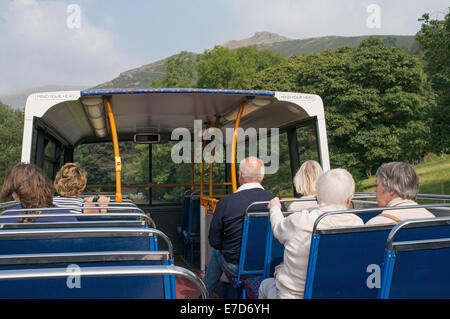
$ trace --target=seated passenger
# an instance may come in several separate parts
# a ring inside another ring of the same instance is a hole
[[[318,177],[323,173],[323,171],[319,163],[313,160],[308,160],[302,164],[293,179],[294,186],[297,192],[298,193],[303,195],[300,199],[311,199],[311,201],[306,201],[292,202],[287,210],[291,211],[300,211],[304,209],[311,208],[317,208],[318,204],[316,198],[317,190],[316,186]]]
[[[6,177],[1,191],[0,198],[5,199],[12,196],[19,204],[9,208],[10,209],[46,208],[53,207],[53,195],[54,191],[53,187],[39,168],[32,164],[19,163],[12,167],[9,171]],[[79,220],[74,216],[68,216],[66,217],[50,217],[28,218],[27,217],[6,219],[0,220],[0,223],[35,222],[35,220],[39,222],[75,222]],[[69,210],[61,210],[43,211],[37,210],[35,211],[17,212],[5,211],[1,216],[10,216],[36,214],[46,215],[44,214],[69,213]]]
[[[77,206],[81,207],[84,206],[85,202],[92,202],[95,197],[87,197],[84,199],[79,197],[83,192],[86,186],[87,180],[87,175],[84,169],[80,168],[76,163],[67,163],[61,167],[61,168],[56,175],[54,183],[55,190],[61,196],[55,196],[53,202],[57,207],[70,207]],[[99,196],[97,202],[109,202],[109,197],[103,196]],[[97,213],[98,209],[88,209],[83,211]],[[82,209],[74,209],[70,212],[82,213]],[[102,212],[106,212],[106,210],[102,210]]]
[[[419,178],[410,164],[399,162],[390,162],[379,167],[376,173],[377,186],[375,190],[378,204],[379,207],[389,207],[402,206],[419,205],[414,201],[419,190]],[[389,224],[396,223],[409,219],[432,218],[436,216],[424,208],[413,208],[411,209],[387,210],[366,222],[367,225]]]
[[[343,169],[333,169],[321,175],[317,182],[317,197],[319,208],[311,211],[305,210],[301,212],[296,212],[286,217],[283,216],[279,199],[275,198],[269,203],[270,215],[270,220],[274,236],[281,243],[285,246],[283,263],[276,267],[274,277],[265,279],[261,284],[259,290],[259,299],[288,299],[303,298],[307,272],[312,232],[316,219],[325,212],[345,210],[350,206],[355,187],[355,183],[350,173]],[[347,213],[328,216],[322,219],[319,225],[319,229],[343,227],[359,226],[364,224],[361,218],[354,214]]]
[[[208,239],[210,244],[213,249],[205,275],[204,282],[209,296],[213,293],[219,282],[223,272],[230,277],[236,277],[238,272],[238,267],[239,263],[245,211],[252,202],[268,201],[276,196],[265,190],[261,185],[264,175],[264,165],[262,161],[255,157],[249,157],[241,161],[239,168],[239,180],[240,186],[235,193],[222,198],[217,204],[210,226]],[[253,207],[259,211],[267,209],[265,204]]]

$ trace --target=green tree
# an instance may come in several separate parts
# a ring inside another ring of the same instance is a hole
[[[0,164],[0,180],[3,181],[9,168],[18,162],[20,162],[21,156],[21,148],[23,132],[23,127],[24,123],[23,119],[24,115],[22,111],[14,109],[0,102]]]
[[[225,89],[229,88],[236,89],[250,89],[253,78],[258,72],[278,64],[285,58],[281,55],[267,50],[257,50],[256,47],[245,47],[232,50],[217,45],[214,49],[206,51],[198,57],[197,71],[198,73],[198,87],[203,88],[220,88]]]
[[[367,38],[356,48],[343,47],[337,50],[327,50],[321,53],[291,58],[277,66],[262,71],[254,81],[253,88],[319,94],[323,100],[325,107],[328,139],[332,166],[348,168],[357,177],[372,174],[378,166],[384,162],[395,160],[412,161],[421,158],[428,149],[429,119],[430,108],[435,104],[427,78],[418,59],[398,48],[385,46],[379,38]]]
[[[433,88],[438,98],[437,106],[433,110],[433,151],[438,153],[442,152],[446,153],[450,152],[450,57],[450,12],[448,12],[443,20],[431,20],[429,14],[424,14],[419,21],[423,21],[420,31],[416,34],[416,38],[422,47],[424,54],[424,62],[425,71],[429,74]]]

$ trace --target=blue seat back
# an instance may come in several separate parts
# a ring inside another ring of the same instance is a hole
[[[268,249],[266,252],[265,268],[264,273],[264,278],[274,277],[274,271],[276,266],[283,262],[284,252],[284,245],[279,242],[273,235],[271,227],[269,227],[269,233],[266,239],[268,243],[267,245]]]
[[[169,276],[131,276],[127,275],[119,276],[106,275],[94,277],[79,277],[78,284],[74,285],[74,270],[87,269],[94,267],[119,267],[123,269],[129,266],[168,265],[169,252],[163,252],[151,255],[133,252],[117,254],[113,252],[107,252],[107,258],[99,252],[89,253],[89,257],[75,253],[71,254],[64,253],[62,258],[56,254],[41,254],[13,255],[3,255],[1,259],[0,273],[7,271],[11,272],[20,271],[39,273],[44,270],[61,269],[66,271],[67,276],[60,278],[48,278],[13,280],[0,280],[0,298],[27,298],[31,299],[64,298],[152,298],[156,299],[165,298],[174,298],[175,291],[172,287]]]
[[[200,199],[198,198],[194,198],[190,200],[189,205],[188,217],[187,232],[189,236],[193,235],[198,236],[200,231]]]
[[[381,269],[384,263],[384,253],[388,236],[394,224],[390,226],[367,226],[337,230],[323,230],[313,234],[312,238],[309,258],[308,271],[305,289],[305,298],[377,298],[381,287],[368,283],[369,278],[376,270],[381,277]],[[401,241],[420,238],[429,239],[435,236],[429,229],[413,227],[414,228],[405,228],[403,232],[399,233],[397,238]],[[442,228],[439,230],[436,227],[436,231],[448,231]]]
[[[386,240],[391,228],[381,227],[362,227],[350,232],[341,232],[335,233],[331,231],[320,231],[312,236],[305,289],[304,299],[317,298],[376,298],[379,290],[375,288],[369,288],[366,283],[368,276],[367,270],[369,265],[377,265],[381,267]],[[372,228],[372,231],[367,231],[368,228]]]
[[[270,232],[270,221],[268,216],[255,216],[249,215],[244,218],[242,241],[241,243],[240,260],[238,277],[245,275],[263,275],[265,270],[267,256],[265,251],[268,251],[267,242],[267,237]]]
[[[395,263],[392,270],[390,288],[386,298],[393,298],[409,299],[416,298],[423,299],[430,298],[435,299],[450,298],[450,273],[448,267],[450,263],[450,246],[447,241],[447,247],[443,247],[439,249],[434,248],[426,249],[417,249],[410,251],[397,251],[395,257]]]
[[[390,234],[388,242],[388,246],[385,252],[384,262],[382,274],[383,278],[379,298],[450,298],[450,273],[447,268],[450,263],[450,217],[444,217],[437,220],[430,219],[426,222],[417,220],[399,224]],[[417,228],[415,233],[405,237],[405,234],[411,231],[404,227],[415,225],[421,225],[421,227]]]
[[[181,236],[181,235],[185,230],[188,223],[189,214],[190,206],[190,195],[185,195],[183,199],[182,210],[182,215],[180,224],[177,229],[178,231],[178,235]]]

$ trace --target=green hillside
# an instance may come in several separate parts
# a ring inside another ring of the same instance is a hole
[[[265,49],[274,51],[282,54],[286,56],[302,55],[322,52],[327,49],[336,49],[343,46],[356,47],[360,44],[361,41],[369,37],[370,36],[357,36],[353,37],[333,36],[328,36],[324,37],[321,37],[305,39],[292,40],[268,44],[256,45],[260,49]],[[419,49],[418,43],[415,41],[414,36],[399,36],[383,35],[378,37],[387,45],[400,47],[409,53],[417,53]]]
[[[334,36],[329,36],[304,39],[290,39],[268,32],[258,32],[253,37],[237,41],[230,41],[224,44],[225,47],[236,49],[243,46],[254,45],[259,49],[267,49],[281,54],[287,57],[295,55],[297,56],[301,55],[321,52],[327,49],[336,49],[343,46],[356,47],[365,39],[370,36],[356,36],[352,37]],[[98,89],[115,88],[148,88],[153,79],[161,79],[165,74],[165,63],[168,58],[133,69],[122,72],[118,77],[108,82],[100,84],[94,87]],[[418,44],[413,36],[381,35],[380,37],[386,45],[402,47],[406,52],[415,54],[420,51]],[[197,53],[189,53],[195,57]]]
[[[450,155],[444,155],[439,157],[435,157],[430,161],[416,165],[414,168],[419,177],[420,185],[419,193],[424,194],[450,194]],[[357,186],[357,191],[369,192],[373,192],[376,185],[376,179],[374,176],[370,178],[359,182]]]

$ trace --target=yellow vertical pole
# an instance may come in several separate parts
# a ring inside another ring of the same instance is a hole
[[[119,150],[117,132],[114,116],[112,109],[111,102],[109,99],[105,99],[105,102],[107,110],[112,139],[114,150],[115,162],[116,184],[116,202],[122,202],[121,181],[121,167],[122,165]]]
[[[231,168],[232,188],[234,194],[237,190],[236,171],[236,154],[237,142],[238,130],[241,118],[245,105],[246,101],[243,101],[240,105],[236,118],[233,136],[233,142],[231,152]]]

